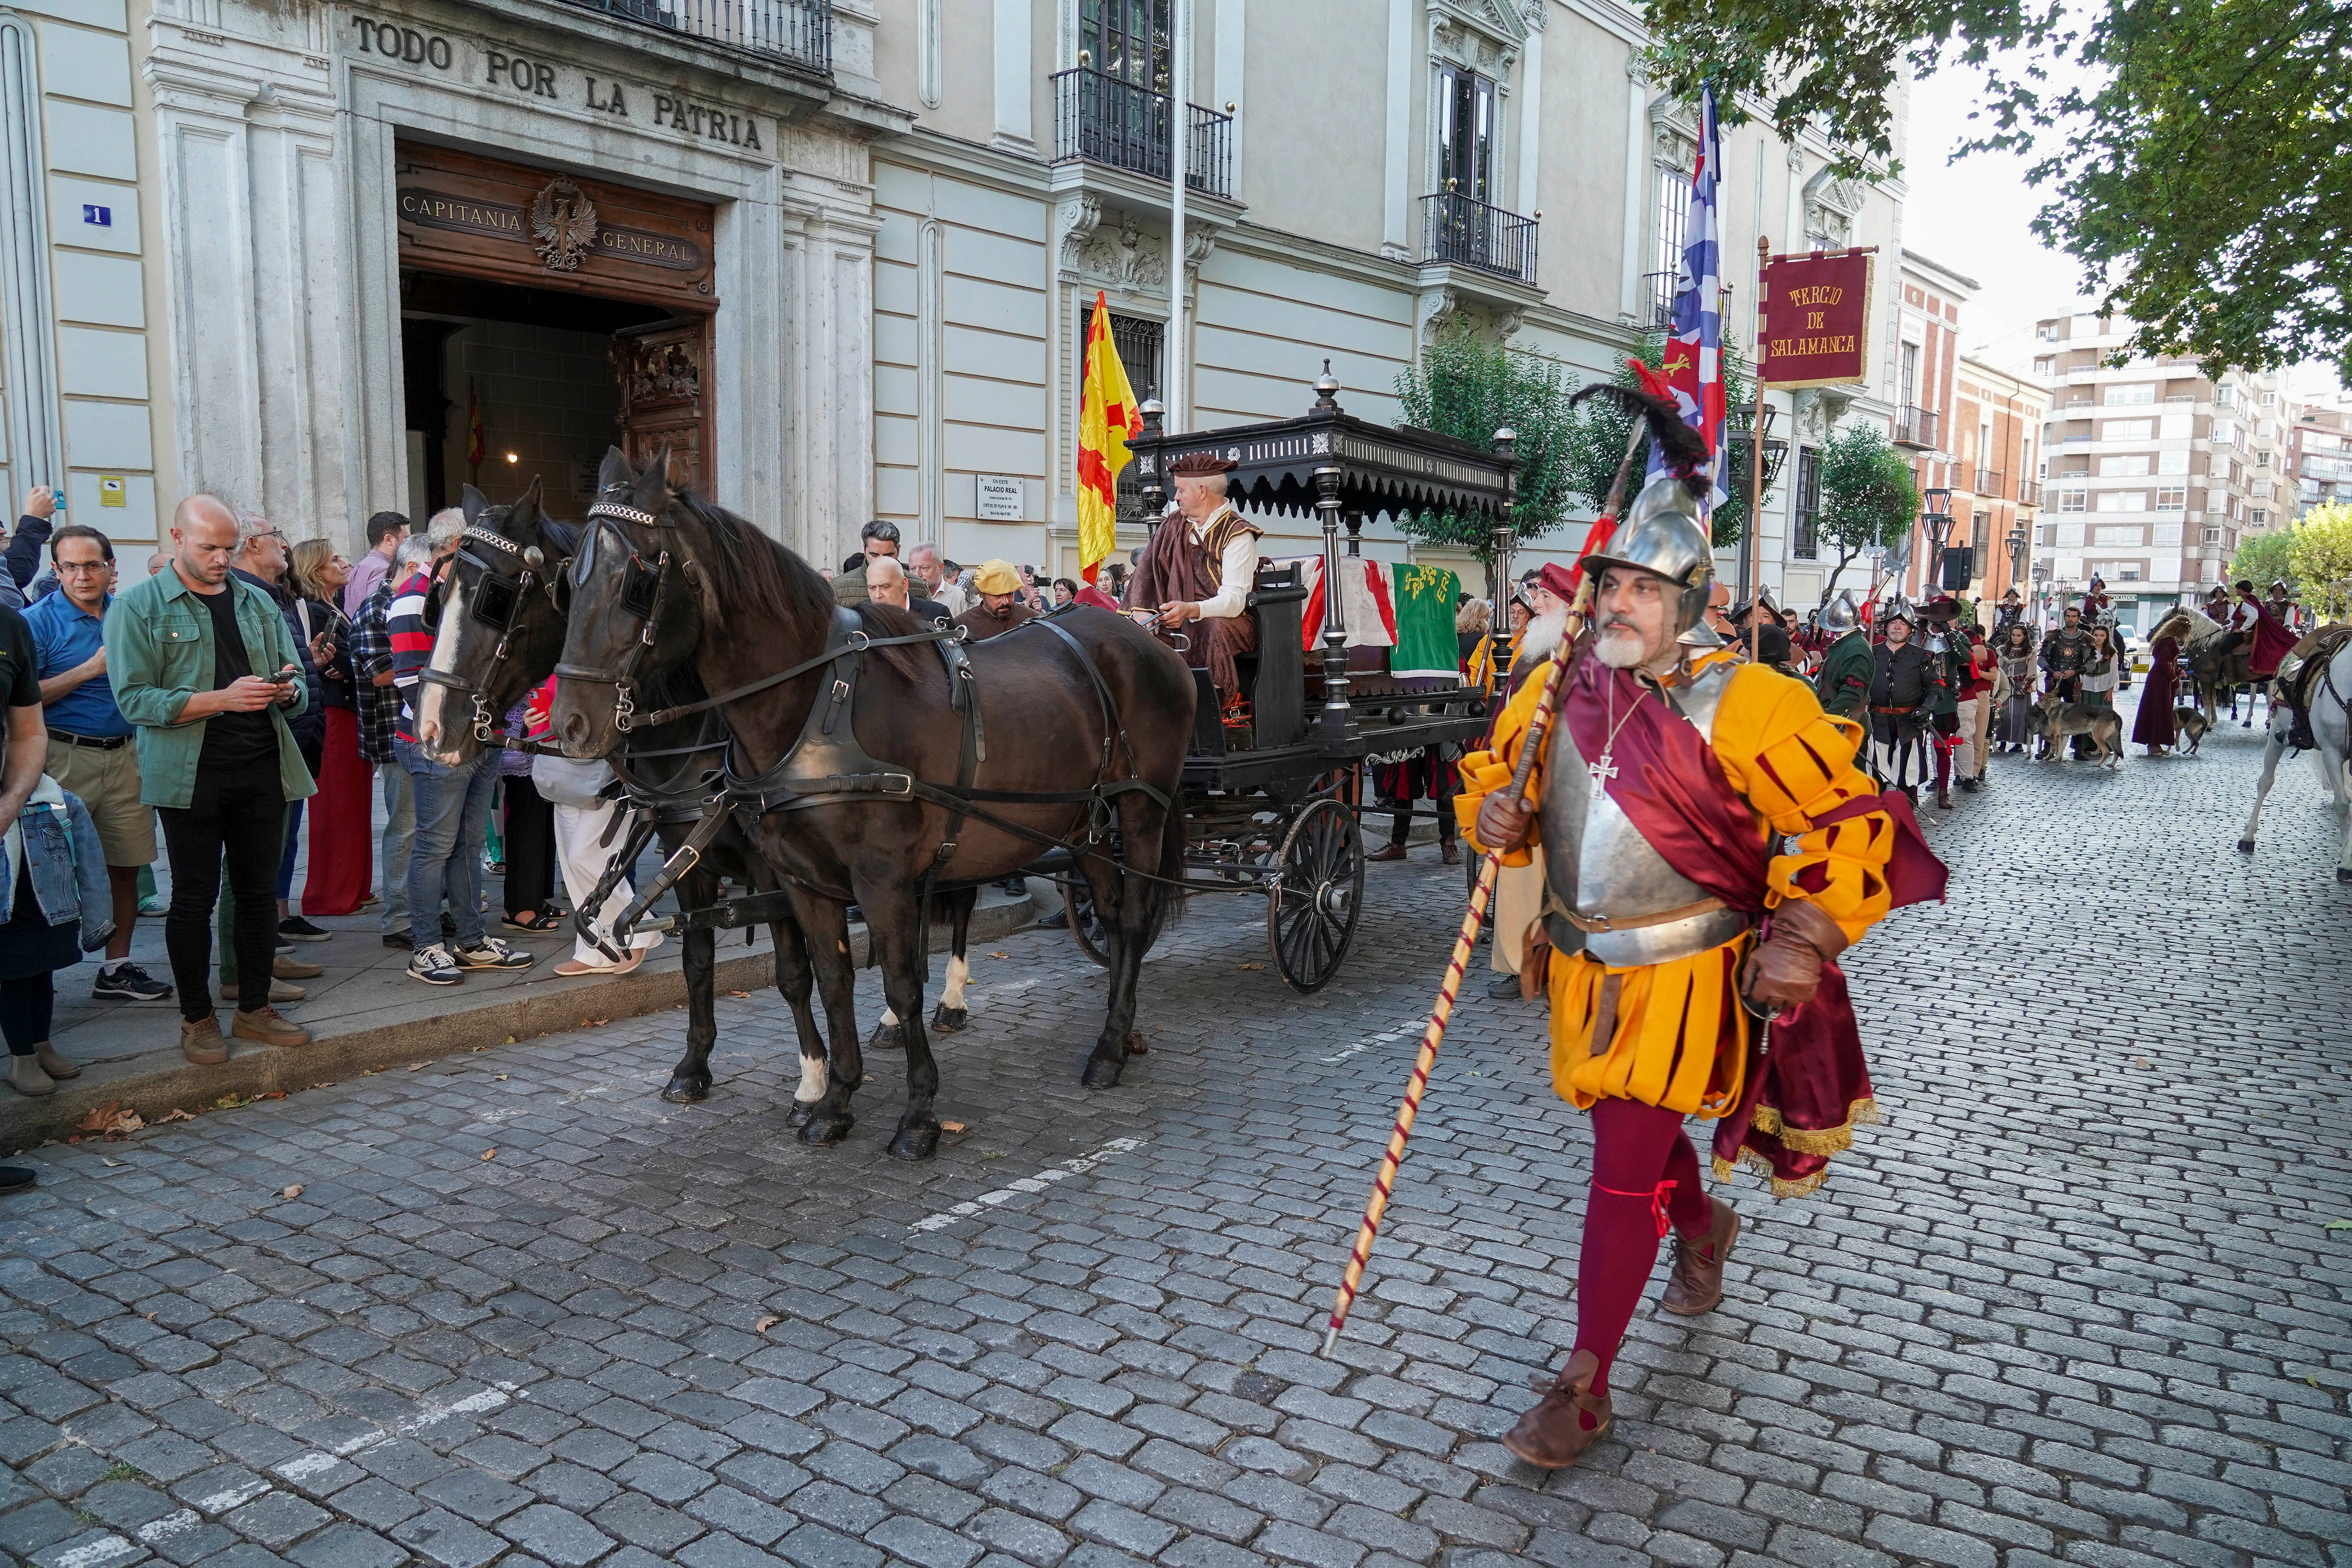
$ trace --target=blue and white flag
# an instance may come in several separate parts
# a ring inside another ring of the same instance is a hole
[[[1670,328],[1662,368],[1686,424],[1699,431],[1707,447],[1712,485],[1706,504],[1710,510],[1727,499],[1722,441],[1726,419],[1726,396],[1721,361],[1721,312],[1719,179],[1722,150],[1712,84],[1702,86],[1698,146]],[[1654,478],[1664,471],[1661,452],[1653,444],[1647,477]]]

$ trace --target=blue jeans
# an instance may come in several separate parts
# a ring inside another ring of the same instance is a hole
[[[381,835],[381,889],[383,904],[380,933],[388,936],[410,927],[406,886],[415,826],[412,784],[404,761],[375,764],[382,782],[387,820]]]
[[[482,860],[500,752],[486,749],[472,765],[457,770],[430,760],[410,742],[395,740],[396,749],[412,784],[415,830],[407,874],[407,901],[411,918],[412,950],[419,952],[440,942],[436,912],[446,891],[458,949],[478,946],[487,935],[481,907]]]

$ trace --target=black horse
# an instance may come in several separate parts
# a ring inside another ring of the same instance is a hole
[[[436,641],[416,700],[418,744],[436,761],[459,767],[474,761],[505,714],[553,669],[564,638],[558,563],[572,553],[579,530],[544,516],[538,479],[512,504],[491,505],[469,485],[461,504],[468,524],[458,552],[427,605]],[[665,848],[674,852],[699,815],[701,774],[719,768],[726,740],[722,727],[689,718],[637,731],[616,761],[640,784],[643,807],[655,815]],[[688,1009],[688,1046],[660,1097],[674,1102],[700,1101],[711,1088],[709,1056],[716,1038],[714,978],[716,932],[696,926],[683,936]],[[776,984],[792,1012],[800,1045],[802,1080],[793,1120],[800,1123],[823,1092],[827,1068],[824,1040],[811,1009],[813,972],[803,930],[789,918],[772,921]],[[730,825],[678,882],[682,909],[715,902],[722,879],[752,891],[774,891],[779,880],[740,830]],[[688,688],[678,684],[666,696],[689,701]]]
[[[946,655],[905,612],[869,604],[838,613],[828,584],[806,563],[740,517],[668,483],[667,449],[640,470],[610,450],[570,579],[572,602],[554,713],[555,736],[572,757],[604,756],[627,736],[647,683],[691,658],[735,737],[729,784],[762,810],[754,837],[807,926],[829,1016],[845,1016],[852,976],[845,947],[814,926],[821,909],[854,899],[864,910],[890,1008],[904,1026],[908,1098],[889,1151],[899,1158],[926,1159],[936,1150],[938,1072],[920,1020],[927,966],[921,893],[930,887],[1001,879],[1037,858],[1041,843],[1071,843],[1106,926],[1112,988],[1106,1019],[1083,1073],[1089,1088],[1115,1084],[1131,1047],[1140,960],[1182,874],[1183,834],[1175,805],[1194,705],[1192,676],[1173,653],[1122,616],[1081,608]],[[863,1067],[855,1033],[835,1027],[828,1090],[801,1135],[818,1143],[845,1136]]]

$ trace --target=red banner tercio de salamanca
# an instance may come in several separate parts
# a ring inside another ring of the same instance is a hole
[[[1792,388],[1865,382],[1874,256],[1864,250],[1774,257],[1765,268],[1762,291],[1766,301],[1760,381],[1774,387]]]

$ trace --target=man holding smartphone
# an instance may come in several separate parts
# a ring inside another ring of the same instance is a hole
[[[164,933],[183,1014],[183,1053],[191,1063],[212,1065],[227,1060],[228,1047],[215,1015],[210,979],[211,919],[224,869],[236,903],[234,935],[241,994],[232,1031],[236,1037],[283,1047],[308,1044],[310,1035],[278,1014],[268,999],[275,944],[274,887],[288,801],[308,797],[316,789],[285,719],[309,701],[301,664],[284,619],[268,595],[231,574],[240,534],[236,510],[217,498],[199,493],[174,510],[171,567],[121,594],[104,621],[104,647],[117,706],[136,730],[142,801],[158,808],[172,870],[173,895]]]

